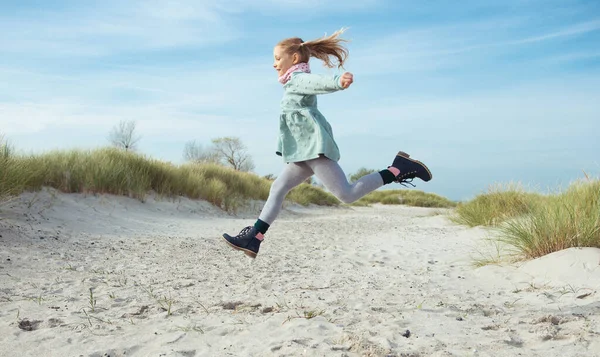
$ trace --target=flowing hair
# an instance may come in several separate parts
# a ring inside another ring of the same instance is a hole
[[[308,62],[311,56],[323,61],[325,66],[331,68],[336,66],[330,57],[334,57],[337,62],[337,67],[342,68],[345,61],[348,56],[348,50],[340,43],[349,41],[338,37],[347,29],[343,28],[329,36],[325,36],[321,38],[305,42],[299,37],[288,38],[281,41],[276,45],[283,48],[285,52],[291,55],[298,53],[300,62]]]

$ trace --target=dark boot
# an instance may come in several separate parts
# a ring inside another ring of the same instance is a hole
[[[432,175],[430,171],[425,164],[421,162],[416,160],[410,159],[408,154],[404,152],[400,151],[395,158],[391,166],[396,168],[400,170],[399,176],[396,176],[396,182],[402,183],[405,182],[409,182],[416,177],[426,182],[430,181],[432,179]]]
[[[243,251],[247,255],[252,258],[255,258],[258,253],[260,245],[262,241],[255,237],[260,233],[252,226],[248,226],[243,229],[237,236],[233,237],[225,233],[223,236],[226,241],[229,245],[235,249]]]

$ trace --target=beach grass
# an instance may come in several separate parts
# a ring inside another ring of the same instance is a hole
[[[462,202],[457,205],[456,209],[456,213],[451,219],[456,223],[466,225],[471,227],[480,226],[496,226],[508,219],[532,212],[532,210],[544,200],[544,197],[540,194],[528,192],[519,184],[512,183],[495,185],[491,187],[484,193],[478,195],[473,199],[467,202]]]
[[[499,227],[501,233],[498,240],[515,248],[526,258],[536,258],[557,251],[573,247],[595,247],[600,248],[600,180],[583,180],[572,184],[565,192],[545,197],[542,204],[535,205],[533,210],[517,219],[509,220]]]
[[[477,196],[472,200],[458,205],[451,219],[457,223],[469,226],[490,226],[499,233],[496,239],[514,250],[516,254],[523,258],[534,258],[572,247],[600,247],[600,180],[587,177],[572,183],[566,190],[544,195],[526,191],[519,186],[513,184],[498,186],[483,194]]]
[[[57,150],[35,155],[18,154],[10,144],[0,136],[0,202],[26,191],[36,191],[46,187],[51,187],[65,193],[81,193],[110,194],[126,196],[144,201],[148,194],[152,192],[160,196],[172,197],[179,196],[205,200],[229,212],[234,212],[250,200],[267,200],[273,180],[273,176],[261,177],[253,173],[239,171],[213,163],[188,163],[179,165],[151,158],[144,155],[111,147],[86,150]],[[417,191],[394,190],[390,191],[373,192],[354,204],[365,205],[378,202],[386,204],[400,204],[425,207],[452,207],[454,203],[440,196]],[[305,182],[290,191],[285,200],[306,206],[310,204],[325,206],[334,206],[342,204],[334,195],[318,187]]]
[[[65,193],[92,193],[121,195],[144,200],[151,191],[160,196],[183,196],[193,199],[203,199],[229,212],[234,211],[249,200],[266,200],[272,182],[253,173],[237,171],[217,164],[186,164],[178,165],[150,158],[139,154],[111,148],[103,148],[92,150],[79,150],[53,151],[37,155],[24,155],[16,154],[8,147],[0,146],[0,200],[28,191],[36,191],[45,186],[54,188]],[[290,192],[288,200],[304,205],[311,203],[322,205],[336,205],[340,202],[332,195],[316,187],[303,183]]]
[[[377,203],[391,205],[403,205],[419,207],[450,208],[455,207],[456,203],[438,195],[417,190],[405,190],[399,189],[397,190],[384,190],[371,192],[357,201],[351,204],[355,206],[366,206]]]

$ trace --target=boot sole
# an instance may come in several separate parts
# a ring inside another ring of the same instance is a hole
[[[243,252],[248,256],[253,259],[255,259],[257,255],[257,254],[252,251],[248,250],[244,248],[239,247],[231,243],[224,237],[222,237],[228,245],[237,250],[239,250]]]
[[[405,158],[413,162],[417,163],[425,168],[428,173],[430,178],[427,181],[423,180],[423,181],[427,182],[431,180],[433,178],[432,174],[428,168],[425,164],[417,160],[411,159],[409,154],[405,152],[401,151],[399,151],[397,155]]]

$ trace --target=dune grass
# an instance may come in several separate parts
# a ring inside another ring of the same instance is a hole
[[[499,227],[501,232],[500,241],[514,247],[527,258],[536,258],[557,251],[573,247],[595,247],[600,248],[600,180],[575,182],[565,192],[547,197],[543,200],[543,204],[536,205],[533,211],[519,219],[509,220]]]
[[[486,193],[480,194],[470,201],[463,203],[459,203],[456,208],[456,215],[451,218],[454,222],[472,227],[479,226],[496,226],[510,218],[517,217],[531,212],[535,207],[541,203],[543,199],[542,195],[535,193],[528,192],[520,185],[511,183],[504,185],[497,185],[490,187]]]
[[[513,185],[509,185],[491,190],[487,193],[478,196],[474,199],[458,206],[453,220],[458,223],[473,226],[481,225],[494,227],[499,233],[497,241],[513,248],[523,258],[536,258],[560,250],[573,247],[600,247],[600,180],[587,178],[574,182],[565,191],[544,195],[528,192]]]
[[[154,192],[161,196],[184,196],[194,199],[203,199],[229,212],[233,212],[249,200],[267,200],[271,181],[250,173],[242,172],[214,164],[191,164],[177,165],[149,158],[142,155],[112,148],[89,150],[54,151],[39,155],[18,155],[4,146],[0,145],[0,199],[20,194],[24,191],[36,191],[47,185],[66,193],[105,193],[132,197],[143,201],[149,192]],[[288,200],[304,205],[311,203],[322,205],[336,205],[340,203],[334,196],[308,184],[302,184],[290,193]]]
[[[267,200],[273,177],[261,177],[252,173],[238,171],[216,164],[193,164],[175,165],[171,163],[153,159],[142,155],[113,148],[103,148],[92,150],[59,150],[37,155],[29,155],[17,154],[10,144],[0,135],[0,202],[26,191],[36,191],[45,186],[54,188],[65,193],[92,193],[121,195],[142,200],[151,192],[168,197],[183,196],[193,199],[203,199],[229,212],[234,212],[250,200]],[[370,193],[355,205],[366,205],[377,202],[388,204],[401,204],[426,207],[451,207],[455,204],[440,196],[417,191],[394,190]],[[311,204],[330,206],[335,206],[341,203],[335,196],[313,185],[304,183],[293,189],[285,199],[305,206]]]
[[[416,190],[382,190],[382,191],[373,191],[351,205],[358,206],[365,206],[376,203],[385,204],[399,204],[411,206],[422,207],[449,208],[454,207],[456,203],[438,195]]]

